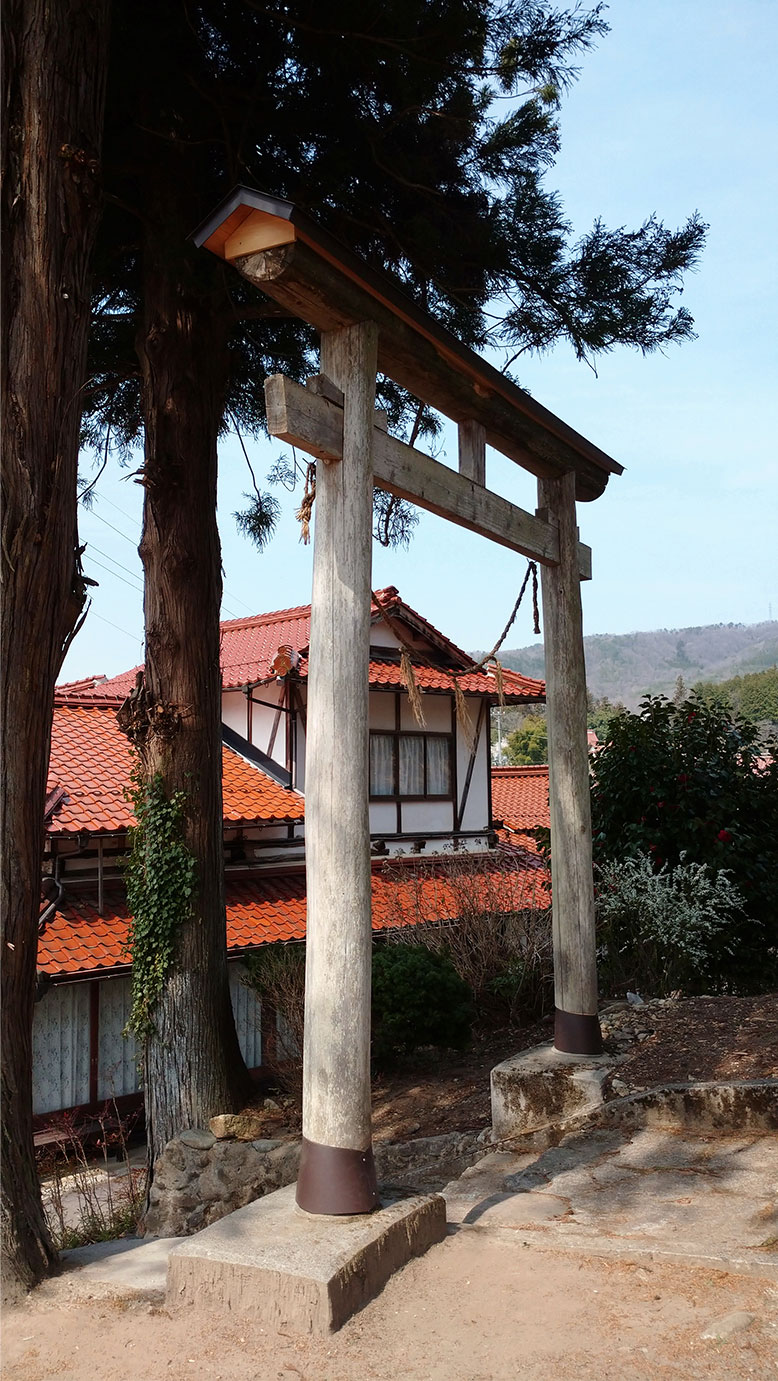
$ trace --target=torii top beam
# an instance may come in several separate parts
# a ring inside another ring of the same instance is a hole
[[[611,474],[621,474],[623,467],[506,378],[412,301],[388,276],[373,270],[290,202],[240,186],[228,195],[194,233],[193,240],[232,264],[268,296],[321,332],[368,320],[378,323],[378,367],[415,396],[459,423],[474,421],[484,427],[486,442],[540,478],[556,478],[573,470],[576,476],[576,497],[587,501],[601,496]]]

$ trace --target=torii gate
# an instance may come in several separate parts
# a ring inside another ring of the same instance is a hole
[[[580,580],[591,577],[591,552],[577,540],[576,499],[595,500],[621,466],[523,392],[414,304],[395,284],[353,255],[290,203],[240,187],[226,198],[194,235],[195,243],[222,257],[267,295],[321,332],[321,372],[304,387],[279,374],[265,381],[269,433],[321,459],[317,474],[307,735],[306,804],[307,938],[302,1155],[297,1190],[297,1205],[314,1214],[347,1215],[369,1212],[378,1205],[371,1139],[370,1055],[371,907],[368,789],[368,679],[371,584],[372,493],[374,484],[541,563],[549,743],[556,1049],[587,1056],[602,1051],[598,1014],[584,664]],[[390,436],[374,406],[377,369],[459,424],[459,474]],[[487,443],[538,477],[538,508],[533,516],[484,487]]]

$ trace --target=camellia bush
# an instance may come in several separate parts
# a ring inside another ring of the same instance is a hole
[[[760,740],[758,728],[720,704],[707,702],[693,695],[678,704],[661,697],[646,697],[637,713],[622,712],[610,721],[606,740],[592,757],[592,815],[595,864],[600,866],[627,858],[648,857],[655,872],[671,873],[680,862],[707,865],[706,878],[715,879],[723,870],[742,900],[743,909],[710,933],[704,970],[712,986],[739,991],[766,990],[778,983],[778,740]]]

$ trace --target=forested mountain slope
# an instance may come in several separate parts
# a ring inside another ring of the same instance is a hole
[[[765,669],[778,663],[778,621],[772,620],[751,625],[722,624],[676,629],[663,629],[619,635],[604,634],[588,636],[584,638],[588,689],[596,697],[604,696],[634,709],[647,692],[673,695],[680,675],[688,690],[698,681],[718,682],[740,675]],[[504,665],[533,677],[544,676],[544,654],[542,642],[528,647],[506,651],[501,656]]]

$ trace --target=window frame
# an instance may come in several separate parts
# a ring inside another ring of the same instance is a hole
[[[374,794],[369,781],[369,799],[371,803],[392,802],[456,802],[455,758],[455,734],[452,732],[396,729],[370,729],[370,739],[381,736],[392,740],[393,791],[389,793]],[[424,741],[423,764],[424,790],[422,794],[401,794],[399,789],[400,783],[400,758],[399,739],[420,739]],[[446,793],[431,793],[427,791],[428,773],[428,763],[426,743],[430,739],[446,741],[448,745],[449,789]]]

